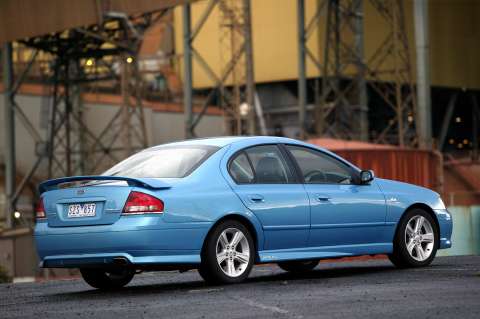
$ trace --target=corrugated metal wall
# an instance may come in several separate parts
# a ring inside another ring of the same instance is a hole
[[[398,180],[426,187],[442,192],[443,184],[443,179],[442,160],[441,155],[434,152],[413,150],[395,149],[369,149],[365,150],[332,150],[336,153],[362,169],[373,169],[377,177]]]
[[[402,148],[391,145],[374,144],[365,142],[340,140],[328,138],[316,138],[308,140],[308,142],[327,149],[337,154],[362,169],[372,169],[377,177],[401,181],[430,188],[442,194],[444,177],[443,170],[443,158],[441,153],[433,151],[410,149]]]

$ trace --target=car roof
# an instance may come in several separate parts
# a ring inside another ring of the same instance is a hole
[[[279,143],[300,145],[320,150],[344,162],[357,169],[360,169],[343,158],[328,150],[319,146],[302,141],[285,137],[267,136],[223,136],[221,137],[213,137],[192,139],[169,143],[152,147],[146,150],[155,150],[155,149],[167,146],[213,146],[222,148],[229,145],[233,145],[237,144],[237,148],[242,148],[262,144]]]
[[[253,146],[253,144],[266,143],[285,143],[302,144],[306,144],[306,143],[293,139],[281,137],[269,136],[223,136],[219,137],[213,137],[203,138],[191,139],[164,144],[152,147],[152,149],[159,147],[167,146],[196,145],[202,145],[222,147],[238,142],[246,142],[251,141]]]

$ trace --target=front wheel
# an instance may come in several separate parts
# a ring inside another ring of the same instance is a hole
[[[206,241],[204,249],[202,253],[202,260],[199,272],[203,279],[209,283],[220,284],[227,284],[240,282],[247,278],[253,266],[255,253],[255,246],[251,235],[247,228],[240,222],[233,220],[228,220],[217,225]]]
[[[436,254],[438,247],[438,229],[433,217],[422,209],[413,209],[405,214],[399,223],[397,232],[394,239],[393,248],[393,253],[388,256],[392,263],[398,267],[402,268],[409,267],[420,267],[429,265],[433,260]]]
[[[124,268],[112,269],[108,270],[104,269],[83,268],[85,269],[80,269],[81,274],[86,283],[95,288],[105,290],[112,290],[121,288],[129,283],[133,278],[135,274],[135,270],[131,269]]]

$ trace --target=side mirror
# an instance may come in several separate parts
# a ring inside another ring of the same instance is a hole
[[[360,180],[361,184],[366,184],[372,181],[375,177],[373,170],[362,170],[360,173]]]

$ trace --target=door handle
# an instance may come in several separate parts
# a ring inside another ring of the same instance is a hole
[[[332,198],[330,196],[322,194],[317,194],[316,196],[315,194],[317,201],[324,202],[328,201]]]
[[[254,202],[262,202],[264,201],[264,197],[262,195],[256,194],[251,194],[253,195],[249,195],[249,199]]]

